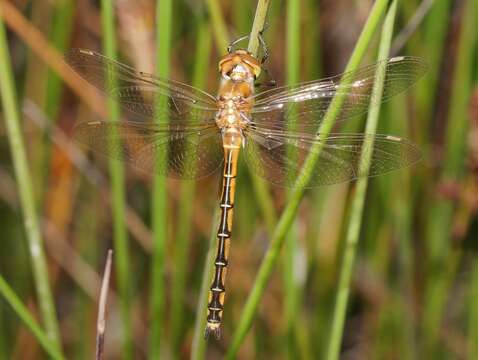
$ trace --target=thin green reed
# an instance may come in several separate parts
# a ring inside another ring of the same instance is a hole
[[[7,302],[9,304],[25,325],[32,333],[49,356],[54,359],[64,359],[64,358],[56,343],[52,340],[36,322],[34,318],[30,313],[28,309],[18,297],[2,276],[0,274],[0,292]]]
[[[433,107],[435,106],[436,96],[436,91],[441,73],[440,66],[443,60],[444,53],[444,47],[446,43],[446,35],[452,11],[451,7],[453,0],[436,1],[431,9],[429,14],[425,20],[422,38],[416,42],[411,41],[410,44],[415,53],[423,52],[423,55],[426,59],[429,66],[429,70],[426,77],[417,85],[418,100],[417,102],[418,106],[419,118],[423,118],[422,121],[426,121],[421,128],[424,129],[422,136],[422,142],[429,141],[429,131],[434,113]]]
[[[1,360],[8,359],[7,338],[6,336],[2,336],[1,338],[0,336],[0,358]],[[3,308],[1,312],[0,310],[0,333],[6,333],[6,315],[4,310]],[[46,333],[45,336],[46,338]]]
[[[392,257],[392,264],[396,260],[398,268],[396,282],[392,284],[394,289],[392,297],[395,305],[392,309],[393,315],[401,320],[396,322],[396,329],[400,331],[400,354],[405,359],[414,359],[417,341],[416,337],[415,314],[413,302],[414,287],[413,280],[414,276],[412,215],[414,207],[413,200],[413,193],[416,189],[415,182],[412,182],[411,172],[417,172],[420,167],[414,167],[410,169],[403,169],[391,177],[385,177],[379,181],[380,186],[380,198],[390,200],[377,206],[371,201],[372,206],[378,209],[379,213],[378,218],[383,220],[385,213],[386,217],[383,226],[389,226],[391,232],[390,236],[385,235],[378,241],[372,237],[368,242],[377,243],[383,240],[387,247],[387,251],[394,246],[390,241],[397,240],[397,255]],[[410,134],[408,122],[403,120],[406,115],[408,97],[400,96],[389,102],[387,108],[387,113],[382,116],[387,125],[386,131],[392,134]],[[383,254],[379,254],[373,250],[374,246],[371,250],[375,258],[383,257]],[[391,311],[387,306],[380,311],[385,314]],[[380,338],[375,340],[376,344],[380,342]],[[389,313],[384,315],[390,317]],[[382,347],[387,349],[386,345]],[[384,273],[384,277],[388,275]]]
[[[227,353],[226,358],[231,359],[235,358],[239,349],[251,326],[260,301],[276,263],[286,235],[290,229],[298,209],[299,204],[305,190],[305,187],[312,174],[312,171],[320,155],[321,146],[317,146],[311,150],[311,153],[305,162],[301,173],[298,177],[295,187],[288,200],[288,204],[281,216],[273,234],[269,248],[262,262],[252,290],[248,298],[240,320]],[[388,0],[376,0],[346,68],[346,71],[353,71],[357,69],[369,45],[377,27],[388,4]],[[339,112],[344,100],[342,96],[336,96],[332,102],[321,126],[319,132],[325,135],[329,133]]]
[[[300,73],[300,41],[301,37],[300,28],[300,19],[301,13],[300,11],[301,5],[299,0],[287,0],[286,27],[286,53],[285,53],[287,62],[286,67],[286,79],[287,85],[293,85],[299,83]],[[298,125],[291,122],[289,125],[292,130]]]
[[[47,173],[45,171],[48,167],[47,156],[49,143],[45,142],[42,132],[34,132],[28,135],[27,152],[29,151],[29,163],[36,204],[39,206],[43,201],[46,177]],[[28,98],[39,106],[44,108],[46,96],[48,68],[44,66],[44,64],[38,60],[37,54],[29,49],[26,58],[24,84],[24,92],[23,96]],[[48,22],[44,20],[51,18],[54,13],[54,7],[46,7],[40,2],[32,2],[31,7],[29,21],[41,31],[48,31],[49,27]]]
[[[324,266],[320,261],[321,257],[319,241],[320,241],[319,234],[323,220],[322,211],[326,199],[324,195],[329,194],[327,187],[320,187],[312,190],[310,194],[312,206],[310,213],[315,215],[309,219],[310,230],[307,237],[307,255],[308,261],[307,270],[314,268],[312,278],[307,280],[312,285],[311,289],[303,290],[315,294],[315,300],[321,306],[315,306],[310,315],[312,321],[310,321],[311,327],[299,328],[303,338],[310,342],[308,349],[311,353],[316,354],[321,348],[321,341],[317,340],[321,338],[324,326],[328,322],[323,320],[329,315],[328,307],[322,299],[326,299],[323,295],[329,288],[326,283],[321,281],[321,277],[327,278],[327,271],[321,271]],[[304,43],[304,50],[303,61],[306,79],[316,79],[320,78],[322,74],[322,70],[320,34],[320,7],[315,0],[307,0],[304,12],[305,19],[304,20],[308,35],[303,39]]]
[[[468,295],[468,317],[467,332],[468,340],[467,347],[469,360],[478,358],[478,303],[476,300],[478,297],[478,260],[473,258],[470,268],[470,273]],[[476,72],[475,75],[474,87],[478,87],[478,80]],[[475,0],[475,11],[478,11],[478,5]],[[478,39],[475,40],[478,44]],[[475,36],[478,36],[475,32]]]
[[[465,165],[464,156],[466,152],[466,142],[462,141],[467,137],[469,120],[468,111],[469,100],[475,83],[472,78],[476,73],[474,58],[475,56],[475,48],[478,43],[478,31],[476,27],[476,15],[478,11],[478,0],[467,0],[464,6],[464,13],[459,40],[456,67],[452,85],[453,89],[452,95],[450,101],[450,107],[447,125],[446,140],[446,152],[443,171],[445,177],[463,178]]]
[[[271,233],[276,222],[276,215],[272,199],[269,193],[269,189],[267,183],[261,179],[255,176],[251,178],[253,185],[253,189],[265,222],[267,230]],[[225,24],[223,27],[224,20],[219,3],[215,0],[208,0],[208,9],[212,19],[212,27],[218,53],[220,54],[224,54],[229,43],[229,36]],[[253,29],[256,39],[255,43],[251,48],[251,39],[255,38],[251,34],[247,50],[257,57],[259,53],[259,43],[257,39],[257,33],[263,29],[258,27],[257,29]],[[268,3],[271,1],[269,0],[261,0],[261,2]],[[265,16],[267,14],[255,14],[260,17]]]
[[[345,246],[340,273],[332,321],[332,325],[327,350],[326,359],[331,360],[339,358],[340,347],[343,331],[353,266],[362,222],[364,205],[368,182],[368,178],[360,178],[357,182],[355,197],[352,202],[351,214],[347,231]],[[389,54],[397,5],[397,0],[394,0],[391,4],[383,25],[382,34],[378,54],[378,59],[381,60],[387,58]],[[377,103],[381,99],[383,88],[383,83],[385,76],[385,67],[378,67],[375,74],[376,78],[372,92],[372,97]],[[375,134],[378,122],[380,107],[376,106],[371,108],[368,114],[365,132],[367,134]],[[373,147],[373,140],[364,142],[360,166],[364,173],[369,171],[372,151],[364,151]]]
[[[320,38],[320,7],[315,0],[306,0],[304,8],[304,20],[307,27],[307,36],[303,38],[304,44],[304,55],[303,62],[307,79],[316,79],[321,75],[322,71],[321,47]]]
[[[159,359],[161,356],[161,346],[163,338],[165,298],[166,294],[164,274],[165,274],[165,246],[168,234],[168,226],[167,181],[165,177],[155,174],[153,179],[152,208],[152,219],[153,241],[151,297],[151,313],[150,317],[151,321],[151,328],[149,344],[149,356],[154,359]],[[170,68],[173,4],[172,0],[158,0],[156,3],[156,74],[161,77],[165,78],[169,77]],[[169,119],[163,117],[155,120],[164,124],[169,123]],[[161,102],[158,107],[168,106],[167,102]],[[167,153],[160,157],[167,160],[168,155]],[[157,162],[155,165],[161,167],[166,166]]]
[[[269,236],[271,236],[275,226],[277,222],[277,216],[272,197],[271,197],[269,189],[269,185],[266,181],[259,177],[252,174],[251,179],[252,184],[255,197],[263,218]],[[257,53],[255,56],[258,57]]]
[[[440,67],[444,57],[444,49],[446,42],[446,34],[449,27],[453,1],[449,0],[436,1],[424,21],[422,29],[417,35],[418,40],[409,42],[408,46],[414,54],[422,52],[429,66],[429,70],[426,76],[417,85],[417,113],[416,118],[420,120],[421,126],[417,127],[419,131],[417,141],[424,144],[435,141],[430,135],[430,128],[435,114],[434,109],[437,105],[437,90],[440,78],[443,74]],[[422,228],[426,238],[430,239],[427,252],[433,256],[438,247],[435,242],[437,238],[433,232],[437,231],[438,238],[446,234],[446,230],[443,231],[444,220],[441,214],[443,210],[442,202],[436,203],[433,199],[434,195],[427,196],[426,219]],[[423,199],[420,194],[427,193],[436,186],[434,178],[430,176],[423,181],[414,182],[414,199]],[[424,305],[424,320],[419,330],[429,328],[435,331],[436,321],[434,317],[435,310]],[[433,282],[426,279],[428,283],[425,297],[439,306],[442,299],[434,295]],[[433,146],[423,148],[425,158],[434,157]],[[427,342],[428,333],[419,340]],[[425,325],[429,320],[430,326]],[[415,340],[409,335],[411,339]]]
[[[177,227],[178,227],[175,243],[174,263],[172,289],[172,302],[171,319],[173,346],[173,350],[176,354],[180,346],[183,337],[184,327],[183,314],[185,310],[184,305],[185,290],[188,271],[188,257],[189,241],[192,231],[194,198],[196,187],[194,181],[185,181],[181,183],[181,193],[179,202]],[[192,85],[201,89],[205,87],[207,78],[212,41],[210,27],[203,15],[198,22],[197,29],[195,60]],[[190,156],[186,157],[187,167],[196,167],[196,162],[194,157]],[[187,146],[186,153],[192,154],[194,143],[190,142]]]
[[[444,198],[436,200],[427,220],[426,229],[427,243],[430,259],[427,270],[428,272],[423,320],[423,328],[424,340],[423,355],[438,356],[442,351],[442,344],[439,340],[444,307],[448,299],[448,295],[460,263],[461,251],[450,247],[451,230],[454,213],[454,203]],[[464,13],[459,36],[459,40],[453,77],[449,111],[447,118],[446,147],[444,164],[441,176],[441,180],[462,180],[465,167],[466,136],[468,127],[468,104],[473,84],[474,65],[473,60],[475,55],[474,50],[478,42],[478,32],[476,28],[476,14],[478,10],[478,1],[470,0],[464,4]]]
[[[207,4],[209,13],[211,17],[212,26],[215,39],[216,45],[218,49],[218,53],[221,54],[227,47],[229,43],[229,39],[227,27],[223,16],[221,11],[220,4],[217,0],[207,0]]]
[[[216,254],[217,242],[217,230],[219,223],[220,210],[218,206],[214,212],[213,219],[214,219],[209,241],[209,247],[205,259],[200,291],[196,311],[196,318],[194,328],[193,340],[191,354],[191,360],[204,360],[207,342],[204,338],[204,333],[207,320],[207,310],[209,290],[210,285],[213,274],[214,267],[213,265]]]
[[[253,184],[253,189],[260,209],[262,213],[269,236],[271,236],[274,228],[277,222],[277,217],[273,202],[269,192],[269,186],[264,180],[254,175],[250,178]],[[259,34],[263,31],[268,11],[272,0],[259,0],[256,9],[254,20],[249,38],[247,50],[254,56],[258,58],[261,51],[260,47]]]
[[[69,40],[73,23],[74,7],[73,1],[69,0],[56,2],[51,8],[52,16],[51,24],[49,30],[49,40],[53,47],[63,54]],[[56,121],[59,110],[61,105],[63,84],[59,76],[51,68],[45,68],[45,72],[44,81],[41,88],[38,88],[36,92],[41,94],[42,101],[36,105],[44,107],[44,111],[50,121]],[[36,179],[35,188],[40,201],[47,189],[49,173],[45,169],[51,169],[50,159],[52,152],[52,148],[49,141],[45,142],[43,134],[39,132],[37,141],[29,145],[30,149],[35,149],[35,154],[32,160],[36,163],[33,169],[33,175]],[[38,56],[32,52],[28,59],[29,61],[38,62]],[[39,7],[45,7],[44,3],[39,2]]]
[[[98,188],[86,182],[82,184],[80,192],[82,201],[75,214],[75,229],[72,235],[74,244],[76,249],[82,258],[90,264],[102,264],[105,258],[102,246],[98,246],[101,240],[102,229],[100,228],[102,212],[102,199],[98,197]],[[93,331],[86,335],[82,330],[92,325],[91,318],[92,310],[97,313],[97,306],[85,292],[83,288],[78,288],[73,290],[74,298],[73,317],[72,321],[75,321],[76,328],[75,335],[75,341],[71,349],[71,360],[82,360],[92,356],[95,350],[93,343],[96,333]],[[94,296],[99,298],[99,292]],[[108,325],[108,317],[106,320]]]
[[[258,201],[259,206],[263,216],[267,230],[271,233],[277,220],[273,202],[269,192],[269,188],[267,183],[257,176],[253,176],[251,179],[253,186],[253,190]],[[229,44],[229,36],[226,28],[224,24],[224,18],[221,11],[219,3],[215,0],[208,0],[208,8],[211,15],[213,31],[219,54],[223,54]],[[260,46],[257,35],[263,28],[256,28],[252,30],[249,38],[248,49],[246,49],[256,57],[258,57],[260,52]],[[257,9],[268,8],[268,4],[272,0],[259,0],[267,6],[258,6]],[[256,17],[265,17],[268,12],[256,14]]]
[[[119,301],[122,323],[122,332],[123,350],[122,355],[124,359],[133,359],[132,324],[130,314],[131,306],[130,267],[128,237],[125,222],[125,193],[124,170],[123,166],[120,161],[114,159],[110,159],[109,164],[112,192],[112,202],[113,236],[115,252],[115,266],[119,297]],[[103,35],[103,51],[108,58],[117,59],[117,47],[115,31],[116,27],[113,4],[113,0],[102,0],[101,5],[101,20]],[[107,104],[107,108],[110,121],[120,121],[120,112],[119,105],[112,99],[108,99]],[[114,142],[118,141],[116,137],[111,137],[109,141]],[[107,79],[115,83],[116,79]]]
[[[257,176],[253,175],[251,179],[255,196],[263,217],[267,231],[271,236],[277,221],[277,217],[272,198],[269,193],[269,187],[267,182]]]
[[[231,19],[233,22],[236,35],[246,34],[250,25],[250,16],[252,9],[252,0],[248,0],[246,1],[236,1],[232,4],[234,15],[233,19]]]
[[[469,282],[468,297],[468,317],[467,332],[468,340],[467,347],[468,359],[478,359],[478,304],[476,300],[478,297],[478,260],[474,259],[472,262],[471,267]]]
[[[251,31],[247,50],[254,56],[257,57],[259,53],[260,44],[259,39],[259,34],[263,31],[266,21],[268,11],[272,0],[258,0],[257,6]]]
[[[291,229],[286,237],[285,243],[284,264],[284,282],[285,288],[284,311],[284,318],[286,333],[286,340],[284,343],[288,350],[289,358],[293,358],[297,355],[297,351],[294,340],[294,327],[296,323],[300,296],[300,288],[296,274],[298,270],[297,267],[303,265],[296,262],[299,249],[297,222]],[[299,83],[300,73],[300,10],[301,3],[297,0],[287,0],[286,17],[286,81],[287,85],[293,85]],[[290,121],[287,125],[290,131],[296,130],[297,126],[297,121]],[[292,159],[298,156],[291,147],[288,152]],[[291,108],[292,115],[295,109]]]
[[[33,274],[41,315],[49,338],[58,353],[61,353],[61,343],[53,298],[48,278],[48,270],[43,245],[33,191],[32,182],[28,165],[24,143],[20,125],[21,121],[18,109],[12,70],[3,20],[0,15],[0,79],[0,91],[10,148],[23,216],[26,234],[31,258]]]
[[[52,23],[52,27],[51,31],[50,40],[53,46],[60,52],[64,52],[69,41],[73,24],[74,6],[74,2],[71,0],[64,0],[55,3],[56,9]],[[45,112],[48,117],[53,120],[55,119],[59,111],[61,96],[63,85],[59,76],[50,69],[48,72],[47,87],[47,91],[45,103]]]

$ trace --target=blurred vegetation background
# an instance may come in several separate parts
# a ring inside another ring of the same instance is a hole
[[[478,0],[398,0],[390,54],[421,56],[430,68],[415,87],[382,106],[377,132],[409,138],[423,150],[423,161],[416,166],[369,180],[356,247],[347,241],[351,226],[351,207],[357,191],[355,182],[307,190],[248,331],[238,336],[238,325],[245,317],[243,309],[279,217],[288,202],[287,191],[260,182],[240,164],[222,340],[203,341],[205,297],[214,247],[219,189],[219,175],[195,182],[157,179],[86,153],[74,142],[72,128],[77,121],[115,118],[115,110],[82,83],[62,61],[63,53],[73,47],[92,49],[113,56],[138,69],[190,83],[214,94],[218,83],[217,62],[229,41],[250,32],[257,1],[128,0],[106,1],[70,0],[0,1],[0,86],[2,96],[0,154],[0,359],[94,358],[99,290],[107,249],[114,248],[114,265],[107,309],[105,359],[211,359],[228,358],[356,359],[478,359],[478,262],[476,258],[478,231]],[[365,23],[374,15],[377,23],[360,64],[375,63],[388,1],[271,0],[265,39],[272,54],[265,65],[280,85],[342,73]],[[341,291],[350,291],[343,322],[336,319],[338,279],[344,272],[344,253],[352,248],[355,255],[350,281]],[[365,122],[360,118],[347,122],[347,131],[363,131]],[[333,354],[334,340],[340,347],[340,354]]]

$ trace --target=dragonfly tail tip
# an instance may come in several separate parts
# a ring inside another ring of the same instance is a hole
[[[206,339],[207,341],[212,334],[216,340],[220,340],[221,336],[221,332],[220,325],[219,323],[208,323],[206,326],[204,338]]]

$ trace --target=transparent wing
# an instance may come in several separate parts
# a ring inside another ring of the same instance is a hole
[[[213,123],[216,110],[217,112],[216,100],[213,96],[194,87],[175,81],[159,78],[151,74],[139,71],[90,50],[74,49],[65,55],[65,59],[70,66],[86,80],[108,96],[115,100],[137,120],[143,120],[150,121],[155,118],[160,119],[172,118],[176,121],[182,121],[192,123]]]
[[[328,78],[286,87],[281,87],[262,92],[254,96],[255,104],[252,111],[252,125],[259,129],[270,129],[279,130],[284,128],[290,122],[296,123],[298,131],[313,134],[317,133],[320,125],[334,96],[339,95],[343,96],[344,100],[341,110],[335,121],[342,121],[354,116],[367,113],[369,106],[376,106],[407,89],[421,77],[426,71],[427,67],[424,61],[419,58],[411,57],[395,57],[357,70]],[[385,76],[383,88],[383,95],[380,100],[372,98],[372,90],[376,72],[378,67],[385,67]]]
[[[126,162],[142,171],[149,173],[156,173],[179,179],[195,179],[204,177],[216,171],[221,165],[223,160],[222,143],[218,127],[205,125],[201,126],[161,125],[150,123],[124,121],[120,122],[104,122],[97,121],[79,123],[75,128],[75,138],[93,150],[100,153]]]
[[[311,181],[305,186],[312,187],[343,182],[366,176],[375,176],[410,165],[418,161],[421,157],[419,149],[407,140],[393,136],[361,134],[329,134],[328,136],[303,134],[290,134],[286,136],[272,132],[264,133],[253,130],[247,130],[247,142],[244,147],[244,157],[252,172],[278,186],[290,187],[294,186],[301,171],[305,160],[310,153],[318,153],[318,160],[312,170]],[[368,173],[359,166],[362,152],[371,152],[371,165]]]

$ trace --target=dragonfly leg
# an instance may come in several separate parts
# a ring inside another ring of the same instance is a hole
[[[228,45],[227,50],[228,53],[231,53],[234,46],[238,43],[244,40],[249,38],[250,35],[249,34],[240,37],[234,40]]]
[[[258,39],[263,49],[263,55],[261,59],[261,64],[264,64],[265,62],[269,57],[270,56],[268,48],[263,36],[264,31],[267,30],[268,26],[268,24],[266,24],[266,25],[258,34]]]
[[[269,25],[270,24],[266,23],[262,30],[258,32],[258,39],[261,46],[263,50],[263,55],[261,59],[261,64],[265,63],[265,62],[269,57],[269,51],[266,43],[263,37],[263,33],[268,29]],[[233,51],[233,47],[240,42],[246,39],[250,38],[250,34],[249,34],[242,36],[234,40],[229,44],[227,48],[227,52],[230,53]]]
[[[257,87],[275,87],[277,86],[277,82],[276,81],[273,77],[271,73],[267,68],[263,67],[262,68],[263,72],[267,75],[268,79],[268,80],[264,82],[261,82],[255,83],[256,88]]]
[[[263,36],[263,33],[268,29],[269,25],[267,22],[264,27],[258,34],[258,39],[261,46],[262,47],[263,55],[260,61],[261,65],[263,65],[268,59],[270,55],[267,44],[266,43]],[[272,87],[274,87],[277,85],[276,81],[273,77],[270,71],[266,67],[262,67],[262,69],[267,76],[268,78],[267,82],[256,84],[256,86]]]

